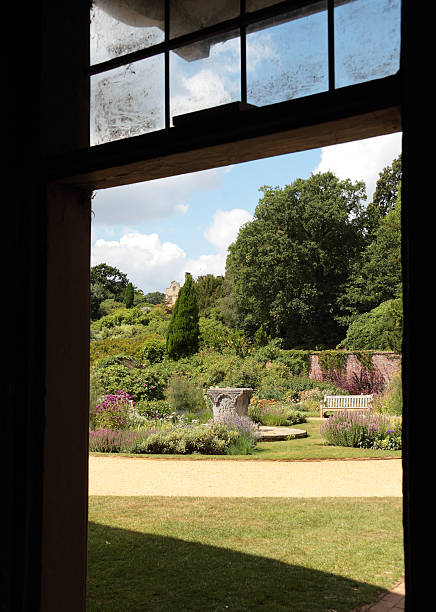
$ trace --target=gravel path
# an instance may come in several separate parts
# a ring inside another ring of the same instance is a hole
[[[182,496],[205,497],[402,497],[402,468],[401,459],[380,460],[289,461],[185,460],[172,459],[166,460],[152,459],[148,457],[91,456],[89,460],[89,495],[124,496]]]

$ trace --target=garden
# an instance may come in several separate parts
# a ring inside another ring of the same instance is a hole
[[[250,458],[295,457],[304,447],[309,458],[338,455],[338,446],[349,450],[339,452],[339,456],[397,454],[401,449],[401,374],[397,373],[389,386],[385,384],[376,368],[371,368],[371,351],[355,351],[361,362],[360,374],[346,379],[342,374],[347,353],[343,350],[318,351],[318,360],[322,367],[322,381],[309,378],[310,350],[284,350],[278,341],[265,338],[260,334],[250,343],[241,332],[236,332],[217,319],[199,317],[199,347],[196,353],[174,359],[168,355],[166,339],[172,316],[162,305],[149,305],[145,311],[143,307],[119,309],[92,324],[91,362],[90,451],[133,454],[233,456],[246,456]],[[229,415],[214,420],[207,389],[215,387],[248,387],[253,389],[247,416]],[[367,414],[360,413],[334,414],[323,423],[318,420],[319,404],[325,395],[361,394],[372,393],[375,399],[373,410]],[[293,440],[271,443],[260,441],[260,426],[288,427],[302,425],[311,440]]]

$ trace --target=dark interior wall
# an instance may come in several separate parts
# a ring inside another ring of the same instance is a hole
[[[88,49],[89,3],[81,2],[66,3],[42,0],[26,5],[26,19],[20,20],[20,31],[8,67],[6,129],[7,173],[3,188],[7,244],[4,259],[6,273],[4,299],[9,307],[6,327],[8,405],[4,421],[6,474],[3,486],[6,512],[4,558],[2,565],[2,610],[83,610],[85,588],[87,459],[86,454],[87,392],[89,245],[89,192],[70,187],[50,187],[45,178],[44,155],[88,145],[88,96],[86,70]],[[405,388],[404,513],[406,562],[407,610],[419,610],[426,591],[421,553],[423,510],[429,491],[419,476],[432,465],[428,445],[423,444],[417,412],[408,407],[428,404],[428,390],[415,359],[430,328],[429,320],[433,307],[427,293],[433,282],[422,283],[420,276],[423,266],[430,275],[428,264],[433,239],[433,226],[428,221],[433,196],[431,156],[422,150],[424,134],[427,138],[432,110],[427,84],[431,37],[422,34],[422,16],[411,0],[404,1],[404,44],[402,66],[403,162],[403,203],[405,282],[405,338],[403,360]],[[17,27],[16,4],[4,7],[3,20],[11,28]]]

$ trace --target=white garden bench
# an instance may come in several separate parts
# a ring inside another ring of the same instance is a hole
[[[323,418],[326,412],[347,411],[366,411],[371,409],[373,397],[372,395],[348,395],[341,396],[325,395],[323,400],[320,404],[320,417]]]

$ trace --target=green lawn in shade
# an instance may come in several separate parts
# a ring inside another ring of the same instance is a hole
[[[199,460],[206,459],[233,460],[237,459],[250,460],[284,460],[315,459],[374,458],[401,457],[401,451],[395,451],[326,446],[324,438],[320,435],[320,425],[322,421],[314,420],[306,423],[298,424],[293,427],[307,431],[309,437],[291,440],[268,442],[259,442],[253,454],[241,456],[235,455],[168,455],[142,455],[149,458],[163,457],[167,459],[176,459]],[[104,453],[92,453],[96,456]]]
[[[285,498],[94,497],[89,498],[88,593],[87,612],[133,611],[170,612],[198,611],[203,612],[285,611],[294,612],[347,612],[359,605],[373,601],[382,591],[389,589],[403,574],[402,500],[398,498],[315,498],[307,499]]]

